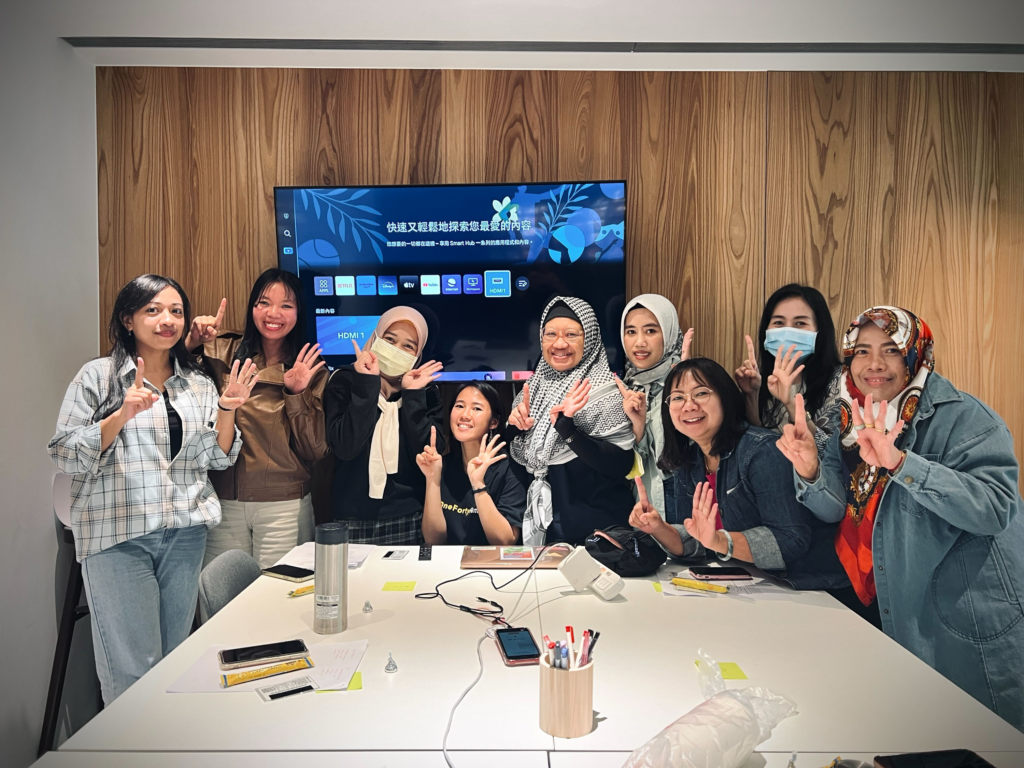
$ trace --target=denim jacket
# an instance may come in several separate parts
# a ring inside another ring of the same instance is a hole
[[[878,601],[884,632],[1019,729],[1024,730],[1024,578],[1024,519],[1011,434],[1000,417],[980,401],[955,389],[949,381],[933,372],[928,378],[913,421],[899,445],[908,455],[901,469],[887,482],[877,511],[872,536],[873,563]],[[838,431],[823,458],[818,480],[808,484],[793,472],[798,498],[822,520],[832,522],[841,521],[847,509]]]
[[[716,476],[716,494],[723,526],[729,532],[742,532],[747,540],[756,566],[786,580],[796,589],[823,589],[845,586],[849,583],[834,548],[835,523],[823,523],[798,502],[790,481],[793,472],[791,463],[777,448],[778,433],[767,429],[751,426],[741,436],[735,446],[721,457]],[[707,481],[699,447],[692,443],[684,465],[666,480],[666,521],[678,530],[684,542],[684,559],[706,555],[704,548],[689,536],[682,523],[692,513],[692,498],[698,483]]]

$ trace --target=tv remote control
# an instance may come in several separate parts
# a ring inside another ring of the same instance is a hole
[[[432,554],[432,545],[421,545],[419,549],[419,561],[427,561],[431,560]]]

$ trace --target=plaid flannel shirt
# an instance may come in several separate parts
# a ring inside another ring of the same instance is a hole
[[[117,544],[158,530],[204,524],[212,527],[221,521],[220,504],[206,472],[228,468],[236,461],[242,444],[237,426],[231,451],[227,455],[219,446],[215,426],[218,409],[218,391],[212,379],[193,371],[183,371],[175,361],[175,372],[165,383],[171,404],[182,420],[182,446],[178,454],[171,458],[170,431],[164,397],[128,422],[105,451],[101,451],[101,428],[98,410],[108,394],[111,358],[96,359],[84,365],[69,386],[61,406],[56,433],[47,446],[52,460],[62,472],[73,475],[71,517],[78,560]],[[134,382],[136,364],[129,360],[118,373],[127,388]],[[145,382],[156,393],[154,385]]]

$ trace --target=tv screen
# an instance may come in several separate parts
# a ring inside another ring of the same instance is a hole
[[[422,356],[445,364],[441,380],[526,379],[540,357],[539,322],[542,310],[555,295],[575,295],[591,303],[597,316],[612,369],[622,370],[619,321],[625,298],[625,181],[597,181],[589,183],[348,187],[275,187],[275,203],[280,266],[298,275],[306,292],[308,336],[321,344],[321,353],[331,368],[354,361],[352,339],[363,347],[383,312],[399,304],[415,307],[426,317],[430,335]]]

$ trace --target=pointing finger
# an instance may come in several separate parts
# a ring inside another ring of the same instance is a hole
[[[144,377],[144,361],[140,356],[137,360],[137,366],[134,386],[141,389],[144,385],[143,381]]]
[[[642,481],[641,477],[638,476],[634,478],[637,487],[639,500],[644,510],[648,509],[651,506],[647,495],[646,489]]]
[[[362,354],[363,350],[359,346],[355,339],[350,339],[354,349],[354,353],[357,358]]]
[[[528,383],[524,384],[523,391],[523,397],[521,402],[526,408],[528,412],[530,407],[529,385]]]
[[[756,363],[756,355],[754,345],[750,335],[745,335],[746,343],[748,351],[749,360]]]
[[[436,450],[436,426],[431,426],[430,446],[432,450]]]

